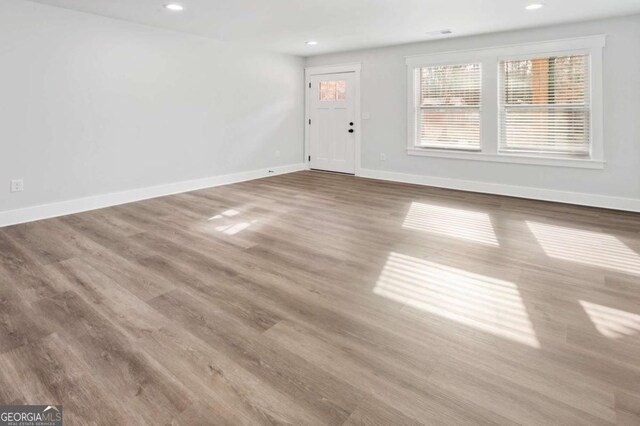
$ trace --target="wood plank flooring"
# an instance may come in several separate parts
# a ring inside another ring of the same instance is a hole
[[[0,229],[0,403],[63,404],[66,424],[256,424],[403,425],[426,424],[640,424],[640,215],[628,213],[415,186],[321,173],[300,172]]]

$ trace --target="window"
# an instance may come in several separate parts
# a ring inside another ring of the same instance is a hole
[[[339,80],[337,81],[321,81],[320,84],[319,97],[320,95],[320,101],[328,101],[345,100],[346,80]]]
[[[408,57],[408,128],[407,153],[411,155],[483,161],[585,168],[605,168],[602,126],[602,55],[605,44],[605,35],[569,39]]]
[[[589,55],[556,56],[517,60],[505,60],[500,62],[500,152],[526,152],[586,156],[590,155],[590,134]]]
[[[419,106],[416,110],[419,136],[416,144],[421,147],[467,150],[480,150],[480,92],[481,88],[480,73],[480,63],[471,64],[438,66],[425,67],[417,69],[416,75],[419,80],[416,85],[418,92]]]

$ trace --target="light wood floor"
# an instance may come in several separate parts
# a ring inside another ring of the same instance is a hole
[[[394,424],[640,424],[640,215],[397,184],[322,173],[301,172],[0,229],[0,404],[63,404],[67,424]]]

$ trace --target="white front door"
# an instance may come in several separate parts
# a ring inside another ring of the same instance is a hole
[[[311,76],[310,100],[310,165],[311,169],[331,171],[351,174],[355,174],[355,101],[354,72],[344,73],[316,75]]]

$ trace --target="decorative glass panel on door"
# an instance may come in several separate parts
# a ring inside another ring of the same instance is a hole
[[[319,91],[319,99],[322,101],[327,101],[346,100],[346,80],[333,80],[331,81],[321,81]]]

